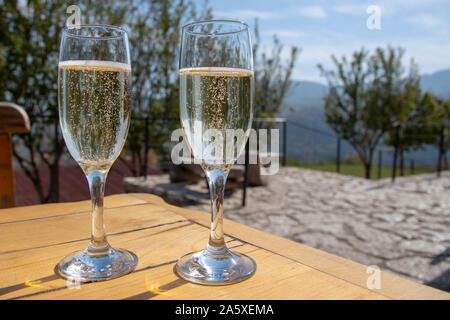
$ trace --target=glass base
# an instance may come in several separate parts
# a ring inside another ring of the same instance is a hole
[[[242,281],[248,278],[254,274],[256,270],[256,264],[253,259],[243,254],[233,253],[226,248],[221,251],[216,252],[206,249],[200,252],[190,253],[180,258],[176,264],[176,271],[181,277],[188,281],[205,285],[226,285]]]
[[[137,265],[138,259],[134,253],[124,249],[116,249],[110,248],[104,253],[98,254],[90,252],[89,248],[79,252],[75,252],[67,256],[57,264],[55,271],[61,276],[66,279],[82,282],[104,281],[122,276],[133,271]]]

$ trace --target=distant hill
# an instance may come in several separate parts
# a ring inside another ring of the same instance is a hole
[[[327,94],[328,87],[319,83],[310,81],[293,81],[290,89],[286,96],[284,102],[284,106],[288,108],[283,109],[283,115],[290,110],[285,110],[291,108],[297,110],[302,109],[306,107],[323,106],[323,96]]]
[[[334,134],[325,122],[324,115],[324,103],[323,98],[327,93],[328,87],[320,83],[308,81],[294,81],[284,101],[282,110],[280,116],[286,118],[295,123]],[[335,139],[325,135],[321,135],[315,132],[289,124],[287,137],[288,145],[287,156],[295,158],[302,162],[332,161],[335,157],[336,143]]]
[[[333,134],[333,132],[328,126],[324,117],[324,103],[323,98],[328,91],[328,87],[320,83],[308,81],[294,81],[284,101],[283,106],[279,116],[287,118],[291,121],[301,125],[324,131]],[[336,156],[336,139],[334,138],[319,134],[309,130],[297,127],[293,125],[288,125],[288,149],[287,156],[296,158],[300,161],[307,162],[334,161]],[[421,78],[421,86],[424,91],[430,91],[441,98],[450,99],[450,69],[424,75]],[[417,164],[424,163],[433,163],[436,161],[437,153],[433,148],[426,148],[425,150],[412,153],[406,156],[407,159],[414,159]],[[348,143],[342,142],[341,159],[344,160],[347,156],[356,154]],[[384,157],[385,159],[384,164],[391,164],[390,154],[386,151]]]
[[[441,98],[446,99],[450,99],[450,69],[448,69],[429,74],[423,75],[421,78],[421,86],[424,91],[430,91]]]

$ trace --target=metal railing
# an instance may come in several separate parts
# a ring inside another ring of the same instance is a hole
[[[336,150],[335,154],[336,172],[341,172],[341,158],[342,138],[332,133],[328,132],[294,121],[289,120],[285,118],[254,118],[254,123],[274,123],[281,126],[282,148],[282,166],[286,166],[287,162],[288,144],[288,125],[293,127],[300,128],[304,130],[336,140]],[[57,202],[59,198],[59,182],[58,178],[60,153],[61,148],[60,146],[61,140],[59,132],[59,118],[55,116],[37,115],[29,115],[30,120],[37,119],[46,119],[53,124],[53,135],[54,143],[53,150],[55,162],[51,168],[54,190],[52,190],[51,199],[53,202]],[[151,141],[149,132],[152,121],[179,121],[179,119],[174,117],[137,117],[133,116],[131,119],[133,124],[134,121],[144,121],[144,150],[142,175],[147,177],[148,169],[148,154],[151,147]],[[245,206],[246,202],[246,190],[248,186],[249,147],[247,142],[246,150],[244,175],[242,189],[242,205]],[[444,148],[444,132],[445,128],[443,125],[440,130],[438,151],[438,158],[436,170],[438,177],[442,170],[442,163]],[[398,143],[399,135],[396,133],[396,139],[393,150],[392,175],[392,180],[394,182],[397,174],[398,154]],[[378,178],[381,178],[381,168],[383,164],[383,150],[379,148],[378,153]],[[414,159],[410,159],[410,170],[414,171],[415,162]]]

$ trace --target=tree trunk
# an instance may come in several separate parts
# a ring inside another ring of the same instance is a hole
[[[371,179],[371,169],[372,163],[370,162],[368,163],[364,163],[365,173],[365,178],[367,179]]]
[[[52,164],[50,168],[50,184],[48,194],[48,202],[58,203],[59,199],[59,184],[58,179],[59,181],[59,163],[55,161],[56,162]]]
[[[444,150],[443,157],[443,164],[444,170],[448,170],[448,162],[446,152],[446,150]]]
[[[404,176],[404,152],[401,148],[399,151],[399,174],[400,176]]]

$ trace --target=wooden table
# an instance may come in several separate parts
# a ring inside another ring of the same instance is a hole
[[[158,197],[147,194],[124,194],[106,197],[105,202],[105,222],[111,246],[130,249],[138,255],[139,263],[134,273],[109,281],[68,286],[66,281],[55,275],[54,266],[63,257],[72,251],[84,249],[88,244],[90,233],[90,201],[32,206],[0,210],[0,298],[9,299],[277,299],[450,299],[450,294],[406,280],[385,272],[381,273],[381,288],[369,290],[366,284],[369,275],[365,266],[319,250],[262,232],[228,220],[224,221],[227,245],[234,250],[250,255],[257,263],[256,275],[243,282],[227,286],[212,287],[193,284],[179,278],[174,272],[174,264],[179,257],[188,252],[203,249],[209,234],[210,215],[203,212],[192,211],[168,205]]]

